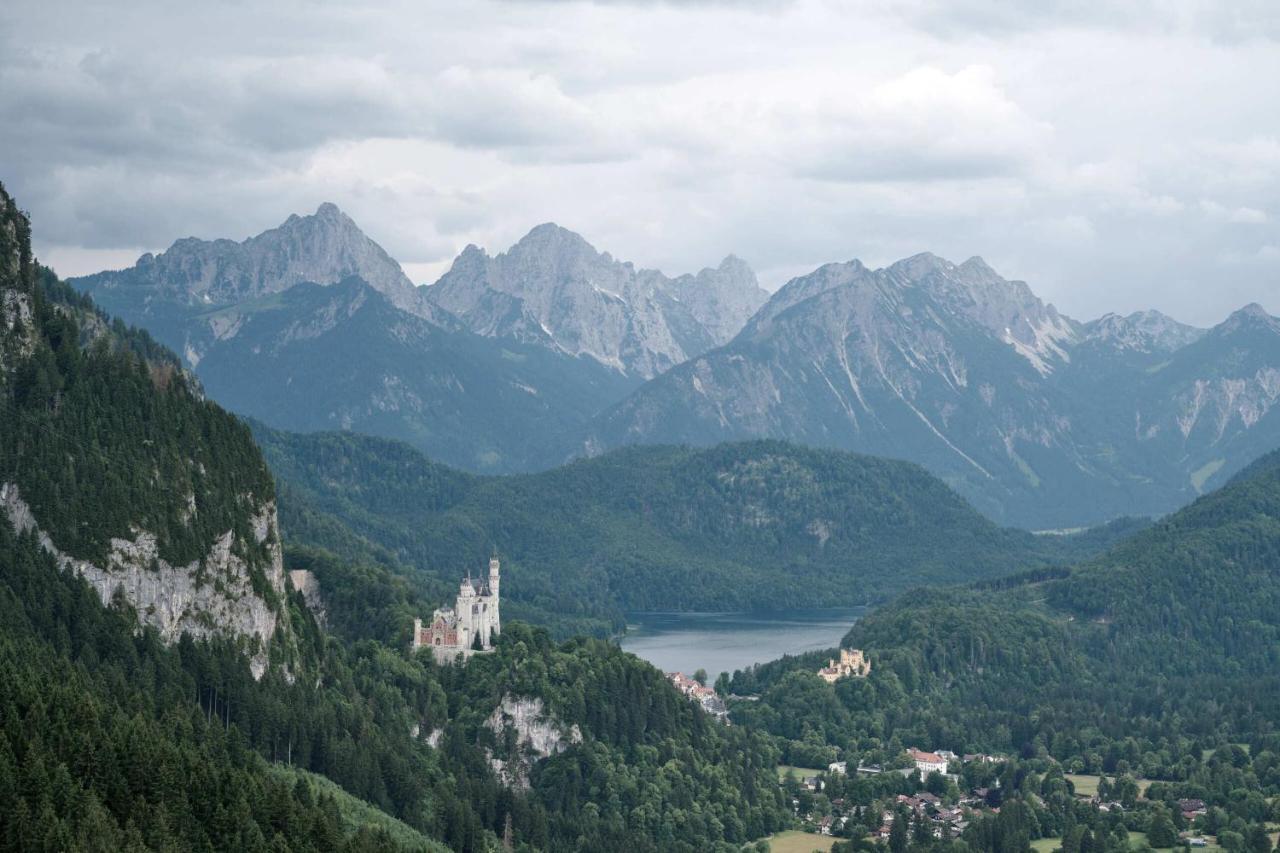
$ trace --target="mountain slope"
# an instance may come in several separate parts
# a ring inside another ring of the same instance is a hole
[[[831,264],[787,284],[770,299],[731,343],[670,370],[596,418],[584,446],[589,453],[631,443],[676,442],[699,444],[766,436],[916,461],[941,477],[992,518],[1032,528],[1073,528],[1121,515],[1166,513],[1218,483],[1280,439],[1280,424],[1273,417],[1280,363],[1272,319],[1249,309],[1208,332],[1181,325],[1153,311],[1079,324],[1039,301],[1024,283],[1005,281],[977,257],[959,265],[922,254],[877,271],[858,263]]]
[[[572,454],[584,425],[593,414],[622,398],[637,382],[594,360],[513,338],[490,340],[466,331],[459,320],[420,295],[393,260],[333,205],[323,205],[313,217],[292,217],[280,227],[242,242],[183,240],[159,257],[144,257],[135,268],[72,280],[74,284],[126,320],[142,325],[183,356],[215,400],[233,410],[291,430],[355,429],[408,441],[437,457],[475,472],[524,470],[558,463]]]
[[[512,605],[527,618],[599,633],[620,626],[621,610],[722,610],[859,604],[882,599],[912,585],[957,583],[1062,561],[1077,544],[1071,537],[1040,537],[996,527],[916,465],[762,441],[698,450],[670,447],[629,448],[538,474],[481,479],[433,463],[403,445],[354,435],[291,435],[256,427],[255,434],[281,486],[284,524],[291,539],[366,557],[382,548],[387,561],[405,564],[441,580],[452,580],[459,556],[481,561],[495,545],[503,549]]]
[[[282,605],[285,588],[273,482],[243,425],[205,400],[171,355],[144,335],[108,323],[104,316],[33,262],[22,216],[0,187],[4,259],[0,269],[0,303],[5,306],[0,392],[0,514],[20,533],[30,533],[64,570],[73,571],[93,585],[105,605],[119,597],[171,643],[185,631],[199,637],[223,634],[239,638],[254,655],[254,672],[260,675],[288,637],[288,615]]]
[[[406,440],[443,460],[473,470],[520,470],[565,458],[572,450],[571,436],[604,402],[621,398],[632,384],[589,359],[575,358],[516,341],[491,342],[464,331],[450,330],[395,308],[379,293],[354,277],[326,287],[306,283],[266,298],[197,316],[190,327],[189,337],[204,354],[197,368],[208,393],[228,408],[289,430],[349,429]]]
[[[1280,780],[1269,769],[1280,741],[1280,571],[1280,453],[1271,453],[1227,485],[1067,572],[1033,574],[988,588],[914,592],[854,624],[841,644],[866,650],[874,664],[869,684],[837,686],[830,697],[809,695],[808,708],[790,699],[822,656],[773,663],[735,679],[735,691],[764,691],[760,704],[744,707],[738,722],[754,722],[791,739],[806,729],[823,732],[826,744],[843,744],[874,736],[879,745],[927,738],[933,747],[972,752],[983,750],[1055,759],[1078,772],[1130,773],[1180,784],[1195,797],[1195,786],[1210,784],[1203,763],[1213,747],[1246,742],[1260,760],[1254,780],[1222,783],[1238,803],[1245,787],[1274,791]]]
[[[535,228],[507,252],[491,257],[475,246],[468,246],[441,280],[424,291],[426,298],[457,316],[476,334],[537,343],[571,355],[588,357],[627,375],[646,380],[695,355],[728,341],[766,297],[748,266],[730,256],[717,268],[671,280],[654,270],[640,270],[597,251],[578,234],[550,223]]]

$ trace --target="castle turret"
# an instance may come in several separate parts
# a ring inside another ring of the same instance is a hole
[[[489,565],[489,593],[491,598],[489,619],[491,635],[495,636],[500,633],[500,622],[499,607],[500,597],[499,593],[500,575],[500,564],[496,555],[491,558]]]

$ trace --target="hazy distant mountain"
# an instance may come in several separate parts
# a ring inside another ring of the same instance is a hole
[[[76,287],[87,292],[109,312],[130,315],[173,312],[175,306],[224,306],[286,290],[301,282],[331,284],[353,275],[361,278],[401,308],[420,312],[418,290],[403,272],[398,263],[357,227],[353,220],[331,203],[324,203],[310,216],[291,215],[282,225],[240,242],[224,239],[209,241],[189,237],[177,241],[161,255],[144,254],[131,269],[106,272],[71,280]]]
[[[278,427],[296,430],[347,429],[405,440],[442,461],[477,471],[513,471],[545,466],[572,453],[572,439],[595,412],[622,397],[635,384],[590,359],[572,357],[519,341],[491,341],[459,329],[444,327],[396,308],[383,294],[354,277],[330,286],[300,284],[285,292],[199,315],[188,326],[188,347],[202,354],[197,371],[209,394],[225,406]]]
[[[425,290],[426,298],[460,318],[473,332],[490,337],[506,337],[536,343],[570,354],[588,356],[626,375],[646,379],[730,339],[767,297],[747,264],[731,256],[718,267],[672,280],[654,270],[641,270],[597,251],[578,234],[553,224],[537,226],[508,251],[493,257],[473,245],[467,247],[440,281]]]
[[[75,280],[106,308],[182,353],[217,401],[272,425],[297,430],[345,428],[401,439],[452,465],[483,472],[527,471],[622,445],[778,438],[919,462],[1000,522],[1036,527],[1074,527],[1124,515],[1161,514],[1222,482],[1254,457],[1280,444],[1280,335],[1276,320],[1252,305],[1210,331],[1192,328],[1152,310],[1077,323],[1043,302],[1022,282],[1004,280],[978,257],[958,265],[925,253],[873,271],[857,261],[825,265],[766,298],[746,264],[731,256],[716,268],[674,278],[618,261],[556,224],[539,225],[508,251],[492,257],[471,245],[435,285],[416,289],[390,257],[331,204],[243,242],[185,240],[129,269]]]
[[[1160,513],[1173,509],[1280,442],[1280,426],[1272,411],[1280,390],[1280,337],[1275,320],[1253,305],[1206,334],[1152,311],[1080,324],[1038,300],[1025,283],[1005,281],[977,257],[958,266],[926,253],[875,271],[855,262],[827,265],[782,287],[729,345],[709,352],[646,384],[597,420],[585,447],[591,452],[621,444],[682,442],[696,444],[756,437],[775,437],[918,461],[948,481],[985,511],[1003,521],[1035,527],[1077,526],[1124,514]]]

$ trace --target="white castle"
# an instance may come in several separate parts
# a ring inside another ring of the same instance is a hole
[[[447,607],[435,610],[430,625],[424,625],[421,619],[414,619],[413,648],[430,647],[437,660],[451,660],[459,654],[466,657],[476,652],[492,649],[492,640],[501,633],[499,604],[500,562],[495,555],[490,561],[487,585],[478,579],[474,580],[468,575],[461,583],[454,609]]]

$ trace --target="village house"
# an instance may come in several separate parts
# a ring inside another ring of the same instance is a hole
[[[947,759],[933,752],[927,752],[913,748],[908,750],[908,756],[914,764],[915,768],[919,770],[922,776],[935,772],[945,775],[947,773],[948,763]]]
[[[1178,800],[1178,806],[1184,818],[1190,821],[1207,813],[1206,805],[1202,799],[1188,798]]]
[[[703,685],[680,672],[665,673],[669,681],[680,693],[698,704],[708,713],[724,724],[729,725],[728,709],[723,699],[711,688]]]

